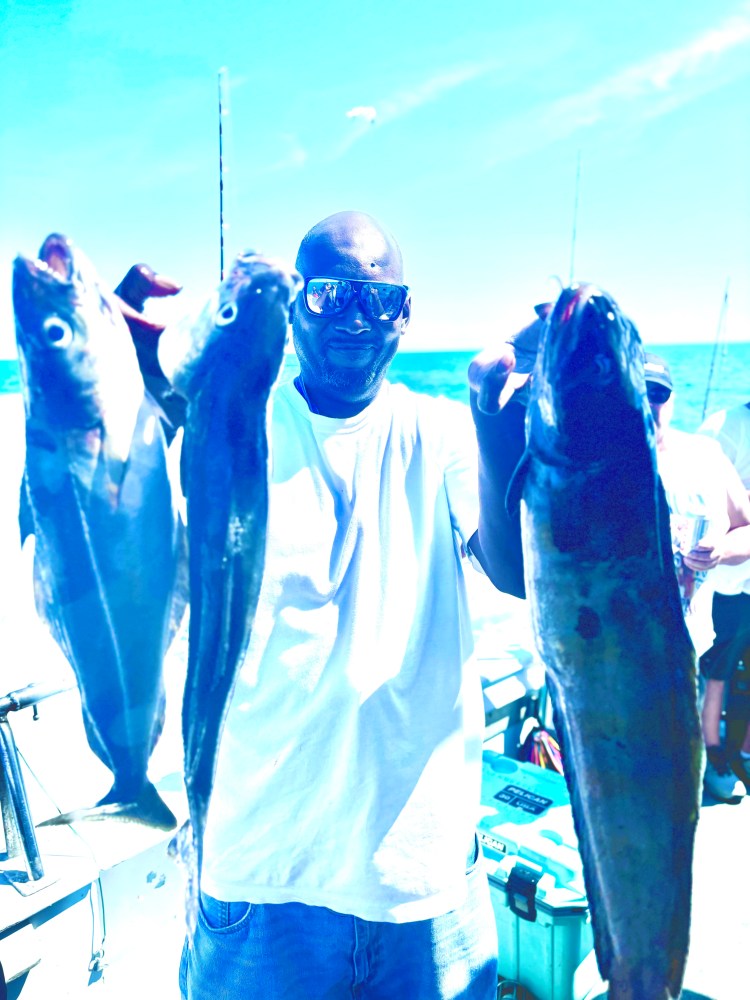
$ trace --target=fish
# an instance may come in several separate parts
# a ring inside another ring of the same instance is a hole
[[[646,399],[642,347],[636,326],[623,315],[613,298],[592,284],[563,289],[546,323],[533,376],[526,419],[526,451],[508,491],[508,505],[520,504],[525,583],[537,647],[547,672],[555,730],[559,734],[590,909],[597,963],[613,1000],[661,1000],[679,996],[688,952],[694,839],[699,812],[703,760],[696,691],[695,655],[683,619],[672,557],[668,509],[657,470],[654,426]]]
[[[190,821],[181,830],[171,851],[188,869],[187,924],[194,927],[203,837],[221,733],[238,669],[247,650],[263,574],[268,506],[268,444],[266,414],[270,394],[281,368],[288,331],[290,305],[301,283],[298,273],[279,262],[249,250],[239,255],[195,323],[187,320],[164,332],[159,344],[159,363],[175,390],[187,400],[181,463],[187,510],[190,605],[188,629],[188,660],[182,710],[185,784]]]
[[[19,514],[22,539],[34,534],[34,582],[36,606],[74,671],[80,691],[85,732],[90,748],[114,775],[111,789],[95,804],[48,819],[40,826],[111,817],[140,822],[161,830],[173,830],[177,820],[148,777],[148,762],[163,727],[165,703],[161,664],[181,614],[175,602],[175,584],[181,549],[181,530],[167,462],[167,451],[160,410],[145,389],[131,336],[115,299],[99,278],[91,262],[68,237],[55,232],[46,238],[35,261],[19,254],[14,261],[12,290],[25,423],[26,453]]]

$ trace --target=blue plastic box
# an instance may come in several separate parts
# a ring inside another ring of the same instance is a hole
[[[502,978],[516,981],[532,992],[536,1000],[572,1000],[574,973],[584,957],[592,951],[593,940],[578,847],[565,779],[555,772],[509,758],[486,748],[483,757],[482,814],[478,830],[488,875],[498,935],[499,972]]]

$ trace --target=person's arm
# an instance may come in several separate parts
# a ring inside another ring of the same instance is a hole
[[[115,290],[115,299],[129,329],[135,348],[139,366],[146,388],[162,409],[167,419],[165,429],[169,442],[179,427],[184,425],[186,417],[186,402],[173,388],[161,368],[158,357],[158,344],[165,327],[163,322],[154,321],[144,314],[144,307],[147,299],[170,297],[179,293],[182,286],[171,278],[161,275],[145,264],[136,264],[131,267]]]
[[[483,412],[480,406],[481,394],[472,388],[470,402],[476,430],[479,453],[479,525],[469,544],[470,549],[495,587],[504,592],[520,598],[525,597],[523,558],[519,510],[508,513],[506,506],[507,487],[525,448],[525,407],[516,402],[510,402],[494,414]]]
[[[710,535],[683,558],[687,566],[695,571],[712,569],[720,565],[737,565],[750,559],[750,499],[733,465],[726,458],[726,488],[727,510],[730,526],[728,531],[716,541]]]
[[[523,558],[519,510],[507,512],[506,501],[508,486],[525,449],[525,421],[529,379],[535,363],[541,335],[552,303],[536,306],[537,319],[496,349],[484,351],[473,359],[469,368],[470,402],[476,430],[479,453],[479,527],[468,545],[490,580],[499,590],[518,597],[525,597]]]

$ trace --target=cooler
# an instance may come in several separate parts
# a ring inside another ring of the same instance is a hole
[[[574,973],[584,957],[592,950],[593,941],[579,853],[565,779],[557,773],[526,762],[516,761],[486,748],[483,755],[482,816],[477,828],[487,869],[498,935],[499,973],[502,979],[514,980],[528,989],[537,1000],[572,1000]]]

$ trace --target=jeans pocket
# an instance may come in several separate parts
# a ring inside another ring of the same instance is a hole
[[[217,933],[231,933],[240,929],[248,919],[253,908],[249,902],[234,902],[219,900],[201,891],[199,906],[199,920],[211,931]]]

